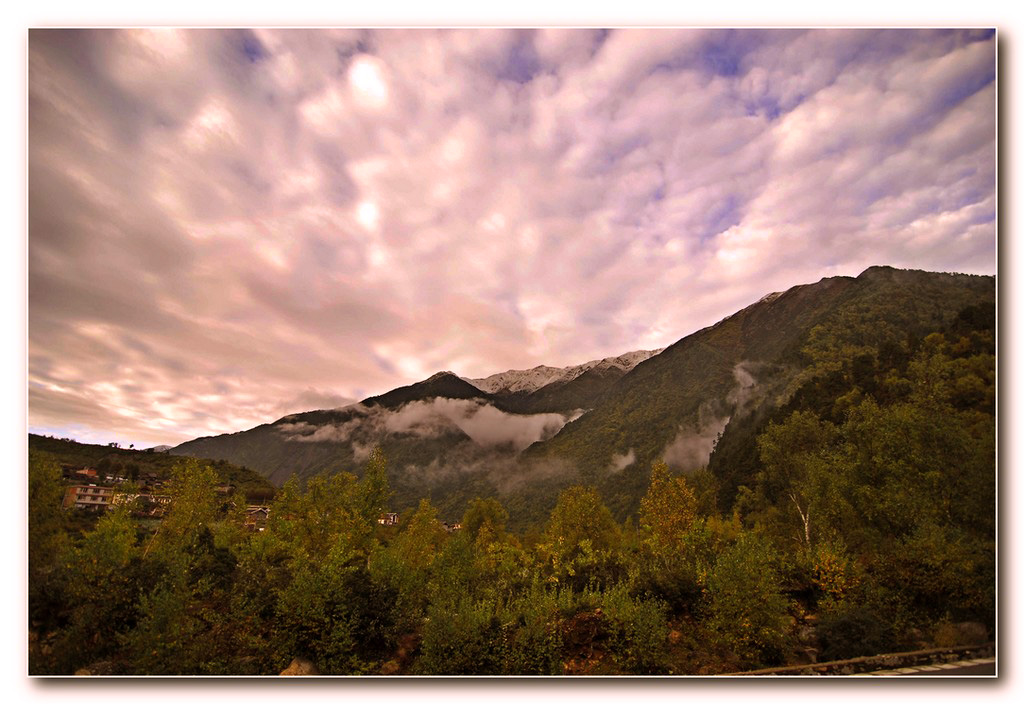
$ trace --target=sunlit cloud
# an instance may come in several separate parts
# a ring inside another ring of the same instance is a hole
[[[154,445],[244,429],[300,410],[334,407],[448,370],[469,378],[542,364],[567,366],[632,350],[661,348],[773,291],[835,275],[854,275],[872,264],[989,274],[995,273],[995,37],[987,30],[515,30],[31,30],[29,44],[29,427]]]

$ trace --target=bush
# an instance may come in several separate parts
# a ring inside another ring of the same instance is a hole
[[[616,665],[629,674],[659,674],[667,671],[667,650],[669,629],[666,616],[667,606],[658,599],[633,599],[624,586],[619,585],[607,591],[603,596],[603,610],[608,619],[608,646]]]
[[[722,553],[708,580],[708,596],[706,608],[706,625],[713,634],[719,647],[733,653],[744,668],[775,665],[783,663],[788,605],[781,593],[778,577],[772,565],[770,549],[763,541],[750,534],[745,534],[732,546]]]
[[[466,675],[470,674],[521,675],[562,673],[563,645],[558,599],[553,594],[536,585],[528,592],[502,605],[487,599],[473,601],[467,597],[461,597],[444,605],[431,607],[423,633],[422,653],[417,669],[424,674]]]
[[[838,660],[879,654],[886,650],[889,639],[888,629],[874,611],[864,606],[849,606],[822,615],[819,620],[817,630],[821,651],[818,659],[825,661]]]
[[[500,624],[496,615],[494,604],[487,601],[473,601],[470,597],[463,596],[446,604],[430,606],[423,632],[422,654],[417,663],[417,670],[422,674],[466,675],[477,674],[500,674],[501,669],[495,646],[500,640]]]

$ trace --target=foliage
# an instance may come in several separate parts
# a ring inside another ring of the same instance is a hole
[[[882,653],[891,642],[889,629],[876,612],[867,606],[850,604],[822,614],[817,626],[817,633],[821,648],[819,658],[824,661],[845,659]]]
[[[344,539],[340,539],[332,546],[323,562],[317,563],[301,554],[292,566],[293,580],[279,593],[276,615],[277,652],[308,657],[326,674],[358,674],[371,671],[377,666],[388,646],[395,596],[393,591],[375,581]]]
[[[605,592],[602,597],[602,608],[609,621],[609,631],[608,646],[617,667],[623,672],[635,674],[663,674],[667,668],[668,632],[667,606],[658,599],[644,599],[631,596],[624,585],[616,585]]]
[[[788,604],[781,591],[778,576],[772,563],[771,551],[765,541],[752,534],[744,534],[736,543],[722,552],[708,578],[706,611],[708,627],[718,646],[736,655],[743,667],[752,667],[779,664],[784,660],[787,629]]]
[[[669,554],[678,550],[686,533],[692,525],[696,517],[696,498],[683,477],[671,477],[667,465],[660,461],[653,464],[648,492],[641,501],[639,516],[640,526],[644,534],[644,541],[657,554]]]

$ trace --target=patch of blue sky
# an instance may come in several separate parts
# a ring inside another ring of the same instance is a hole
[[[703,230],[700,235],[700,242],[705,242],[713,238],[717,235],[740,223],[742,219],[741,200],[736,194],[730,194],[724,201],[719,203],[708,211]]]
[[[953,202],[952,207],[958,209],[970,206],[983,201],[991,194],[991,191],[985,192],[976,188],[968,188]]]
[[[355,41],[348,41],[338,44],[335,48],[335,53],[338,59],[340,66],[339,70],[343,70],[349,63],[351,57],[360,54],[370,54],[374,53],[374,42],[371,34],[364,31],[360,35]]]
[[[378,354],[371,349],[369,353],[373,361],[379,369],[390,375],[396,375],[399,373],[397,367],[385,357]],[[361,396],[362,392],[360,389],[355,392]]]
[[[613,141],[608,139],[603,143],[602,147],[591,165],[593,171],[598,174],[603,173],[611,168],[619,161],[629,155],[634,151],[649,144],[650,140],[649,136],[644,134],[635,134]]]
[[[245,31],[242,33],[241,46],[241,50],[250,63],[257,63],[270,57],[269,53],[257,37],[250,31]]]
[[[988,210],[980,211],[971,218],[968,222],[968,224],[973,225],[984,224],[994,222],[998,216],[995,208],[993,208]]]
[[[503,58],[503,62],[495,69],[495,74],[498,79],[524,84],[529,82],[542,71],[542,66],[533,44],[527,34],[517,40]]]
[[[992,64],[984,70],[965,77],[940,96],[935,106],[936,111],[945,112],[954,107],[987,86],[995,80],[996,74],[996,67],[994,59]]]
[[[745,73],[744,61],[747,55],[779,35],[780,32],[787,32],[791,30],[757,31],[730,29],[712,34],[710,39],[702,48],[700,54],[700,65],[707,72],[717,76],[736,77]]]
[[[941,121],[948,112],[993,82],[995,78],[995,62],[988,68],[966,77],[940,94],[935,96],[928,110],[921,113],[919,119],[900,125],[878,141],[879,145],[892,149],[901,147],[912,137],[925,133]]]
[[[749,116],[764,116],[769,122],[777,119],[782,113],[782,108],[778,100],[773,96],[763,96],[762,98],[752,101],[748,101],[745,105],[746,114]]]
[[[595,30],[593,43],[591,49],[591,56],[595,55],[601,48],[607,39],[611,34],[613,30],[605,28]]]

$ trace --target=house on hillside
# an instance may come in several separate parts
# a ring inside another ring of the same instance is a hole
[[[112,504],[115,489],[108,487],[101,487],[90,483],[90,485],[78,485],[67,487],[62,507],[66,509],[75,508],[81,508],[93,510],[104,510]]]
[[[397,525],[399,521],[398,514],[393,512],[385,512],[387,513],[382,513],[378,519],[378,523],[381,525],[390,526]]]
[[[79,479],[81,475],[78,474],[79,470],[86,469],[80,465],[62,464],[61,466],[62,474],[62,478],[66,480],[72,480]]]
[[[269,517],[270,509],[268,506],[258,505],[251,505],[246,507],[246,514],[244,526],[250,530],[255,531],[263,531],[266,523]]]
[[[136,502],[131,513],[136,517],[159,518],[165,514],[171,500],[170,495],[146,493],[117,493],[113,498],[112,504],[117,505],[130,502]]]

